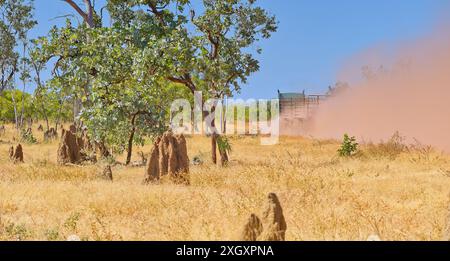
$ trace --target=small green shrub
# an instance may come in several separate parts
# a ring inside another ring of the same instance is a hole
[[[356,142],[356,138],[354,137],[349,137],[349,135],[347,134],[345,134],[342,142],[341,147],[338,151],[339,156],[344,157],[348,157],[352,156],[357,152],[359,144]]]
[[[4,231],[5,231],[7,236],[9,239],[18,240],[20,241],[25,240],[31,237],[31,233],[24,224],[20,224],[10,223],[4,227]]]
[[[47,239],[47,240],[51,241],[55,241],[59,239],[60,237],[60,236],[59,232],[57,228],[52,228],[54,229],[47,229],[44,233]]]
[[[217,140],[217,144],[220,151],[229,154],[231,153],[232,147],[231,143],[227,137],[223,136],[218,136]]]
[[[31,129],[27,129],[29,130],[21,130],[21,139],[22,141],[30,144],[34,144],[37,143],[37,140],[33,135],[31,131]]]

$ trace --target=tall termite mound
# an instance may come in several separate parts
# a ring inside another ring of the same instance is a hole
[[[79,139],[77,136],[77,131],[75,125],[71,125],[68,130],[62,129],[62,133],[57,155],[57,160],[60,165],[71,164],[77,164],[81,162],[81,147],[79,143]]]
[[[287,228],[286,222],[284,217],[282,208],[278,198],[275,193],[271,193],[268,195],[267,204],[265,210],[262,217],[262,221],[264,229],[260,237],[260,240],[265,241],[285,241],[285,232]]]
[[[252,214],[247,222],[244,227],[242,235],[242,240],[247,241],[285,241],[285,233],[287,229],[287,225],[284,217],[282,208],[278,198],[275,193],[270,193],[267,198],[267,202],[262,215],[262,219],[258,218],[255,214]]]
[[[24,162],[23,149],[21,145],[22,144],[17,144],[15,151],[13,146],[11,146],[9,150],[9,154],[10,160],[14,162],[15,163],[22,163]]]
[[[243,232],[242,235],[242,240],[247,241],[256,241],[263,231],[263,226],[258,216],[254,214],[251,214],[247,222],[244,226]]]
[[[160,137],[156,139],[148,160],[147,161],[144,183],[145,184],[160,180],[160,178],[167,175],[176,180],[184,183],[188,183],[186,176],[189,172],[189,159],[187,153],[187,146],[185,137],[182,135],[174,135],[170,130]]]
[[[80,162],[81,158],[80,149],[77,140],[76,133],[76,129],[74,125],[71,125],[69,130],[62,129],[62,133],[60,142],[57,155],[57,160],[59,164],[64,165],[69,163],[76,164]]]
[[[87,155],[86,152],[93,149],[92,145],[87,135],[86,131],[78,132],[75,125],[71,125],[68,130],[62,129],[62,133],[60,143],[58,148],[57,159],[58,163],[62,165],[69,164],[78,164],[84,161],[88,161],[90,160],[95,162],[95,158],[92,158]],[[77,133],[82,133],[78,136]]]

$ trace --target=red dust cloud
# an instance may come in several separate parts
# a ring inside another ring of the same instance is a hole
[[[334,138],[341,139],[344,133],[357,137],[361,141],[377,142],[388,139],[397,131],[409,141],[417,140],[424,144],[431,145],[439,149],[450,151],[450,26],[441,26],[426,37],[407,44],[400,44],[395,53],[383,58],[374,51],[368,51],[363,55],[366,59],[350,62],[360,66],[352,73],[345,69],[341,79],[346,80],[363,79],[357,84],[350,82],[350,86],[324,102],[315,113],[307,129],[307,134],[317,138]]]

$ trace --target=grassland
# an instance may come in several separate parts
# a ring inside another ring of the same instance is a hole
[[[6,133],[0,136],[0,240],[64,240],[74,233],[84,240],[238,240],[243,224],[251,213],[260,213],[267,194],[274,191],[279,196],[287,222],[286,240],[366,240],[369,235],[377,234],[384,240],[441,240],[448,214],[450,183],[450,156],[424,147],[399,150],[396,146],[367,144],[360,147],[360,153],[352,158],[337,158],[338,141],[282,137],[279,144],[274,146],[261,146],[257,137],[231,137],[233,148],[230,165],[225,168],[214,166],[208,161],[209,139],[202,137],[188,138],[189,157],[200,156],[205,164],[191,167],[191,186],[184,186],[167,183],[145,186],[141,184],[145,169],[118,165],[113,168],[114,182],[102,181],[97,175],[102,169],[104,163],[80,167],[74,166],[57,166],[56,161],[57,142],[42,143],[42,133],[34,130],[39,144],[24,144],[25,163],[15,165],[8,160],[8,149],[13,143],[14,131],[8,125]],[[138,149],[148,153],[151,147],[146,146]]]

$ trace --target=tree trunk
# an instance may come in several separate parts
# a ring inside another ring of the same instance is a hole
[[[215,114],[216,106],[212,106],[211,110],[210,117],[212,116],[213,117],[211,121],[211,133],[212,131],[211,138],[211,156],[213,164],[217,164],[217,152],[216,154],[217,146],[217,134],[215,130]]]
[[[19,129],[18,114],[17,110],[17,106],[14,91],[15,93],[15,89],[16,88],[12,89],[12,93],[11,97],[13,102],[14,114],[15,122],[15,126],[17,130]]]
[[[211,107],[211,113],[213,116],[213,120],[212,118],[211,125],[212,131],[214,131],[211,136],[211,150],[212,162],[217,165],[217,150],[218,144],[217,146],[217,141],[220,137],[220,136],[217,132],[216,127],[215,116],[216,110],[216,106]],[[221,159],[221,166],[223,166],[227,165],[228,161],[229,161],[227,151],[225,150],[221,150],[220,147],[218,148]]]
[[[127,157],[126,161],[126,165],[129,165],[131,161],[132,153],[133,144],[133,140],[135,132],[135,128],[133,128],[130,135],[128,142]]]
[[[25,100],[26,82],[26,77],[23,77],[22,84],[23,84],[21,106],[20,122],[20,126],[23,127],[24,125],[24,120],[25,114],[24,116],[25,110]],[[26,43],[24,43],[23,46],[23,57],[27,56],[26,55]],[[25,65],[26,67],[25,60],[23,62],[23,68],[21,68],[25,71],[26,70]]]
[[[64,101],[61,101],[59,105],[58,111],[55,123],[55,130],[57,133],[58,129],[59,124],[60,125],[62,110]]]
[[[132,128],[129,138],[128,143],[127,154],[126,165],[128,165],[130,164],[132,155],[133,141],[136,129],[135,122],[137,114],[134,114],[131,120]]]
[[[80,99],[77,97],[75,97],[73,103],[73,122],[77,122],[77,118],[81,110],[81,99]]]
[[[42,114],[46,123],[46,130],[48,131],[50,127],[49,125],[49,121],[48,116],[45,109],[45,104],[43,103],[41,103],[42,110]]]
[[[49,131],[49,127],[50,129],[49,125],[49,121],[47,115],[45,118],[47,131]]]
[[[213,133],[211,136],[211,155],[213,164],[217,164],[217,155],[216,151],[217,145],[217,134]]]
[[[25,103],[24,99],[25,95],[25,87],[23,88],[22,97],[21,105],[20,122],[20,126],[24,127],[25,107]]]

